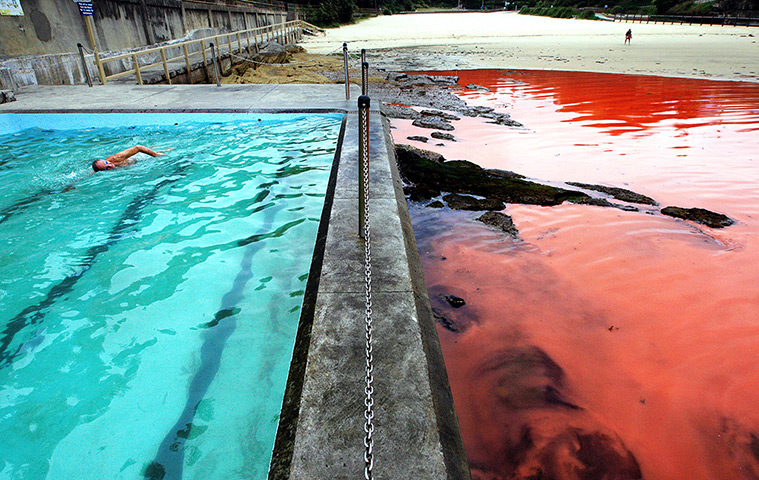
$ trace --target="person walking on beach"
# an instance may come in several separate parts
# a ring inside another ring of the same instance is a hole
[[[92,164],[92,169],[96,172],[113,169],[134,163],[131,157],[138,153],[144,153],[154,157],[160,156],[161,154],[141,145],[137,145],[135,146],[114,154],[103,159],[95,160]]]
[[[631,29],[628,29],[628,30],[625,35],[625,39],[624,43],[626,44],[631,43],[632,34]]]

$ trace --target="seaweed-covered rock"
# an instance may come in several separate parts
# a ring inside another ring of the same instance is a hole
[[[712,228],[723,228],[731,225],[735,222],[725,215],[700,208],[685,208],[673,206],[662,208],[661,213],[665,215],[677,218],[694,221]]]
[[[443,140],[455,141],[455,137],[451,134],[435,131],[429,135],[433,138]]]
[[[420,117],[422,118],[415,119],[412,123],[412,125],[423,128],[451,131],[455,129],[455,127],[449,123],[437,117]]]
[[[607,199],[601,198],[584,198],[577,200],[571,200],[572,203],[597,206],[604,207],[610,207],[619,209],[625,211],[635,212],[640,210],[636,207],[631,205],[626,205],[609,202]]]
[[[456,193],[475,195],[510,203],[532,204],[548,206],[561,204],[565,201],[578,201],[589,196],[585,193],[539,184],[520,178],[505,176],[502,171],[493,171],[484,169],[469,162],[462,161],[440,162],[441,156],[406,145],[396,145],[396,153],[400,174],[405,182],[412,184],[420,195],[422,185],[427,199],[438,196],[442,191]]]
[[[644,195],[625,189],[616,187],[612,187],[574,182],[566,182],[570,185],[589,190],[598,191],[609,195],[618,200],[635,203],[655,206],[659,204],[653,199]]]
[[[500,212],[490,211],[475,219],[487,225],[500,230],[513,238],[517,238],[519,234],[518,230],[514,224],[512,219],[510,216]]]
[[[466,195],[462,195],[454,193],[450,193],[442,197],[448,204],[449,208],[456,210],[469,210],[473,211],[494,210],[502,210],[504,206],[503,202],[499,200],[486,198],[487,199],[479,199]]]

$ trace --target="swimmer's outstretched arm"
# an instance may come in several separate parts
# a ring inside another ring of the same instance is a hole
[[[160,156],[161,154],[141,145],[137,145],[127,149],[105,158],[106,161],[111,162],[117,165],[122,165],[127,162],[129,158],[138,153],[144,153],[154,157]]]

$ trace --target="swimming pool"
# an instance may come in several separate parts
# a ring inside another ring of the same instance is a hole
[[[342,115],[171,114],[45,115],[0,115],[0,427],[4,438],[0,456],[0,479],[175,478],[266,479],[296,331]],[[126,168],[90,175],[91,161],[139,143],[167,154],[143,158]]]

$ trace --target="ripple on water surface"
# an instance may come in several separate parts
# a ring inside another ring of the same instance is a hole
[[[31,128],[0,136],[0,427],[4,439],[0,454],[0,478],[143,478],[266,478],[296,329],[340,123],[337,115],[192,116],[168,117],[157,114],[110,121],[99,117],[56,117],[67,121],[54,128]],[[168,154],[157,158],[144,157],[128,168],[88,175],[90,162],[138,143]]]
[[[487,105],[508,113],[525,128],[510,129],[467,118],[456,123],[456,141],[431,148],[451,159],[465,158],[486,167],[509,170],[554,184],[569,181],[624,187],[654,198],[663,205],[706,208],[727,214],[738,223],[718,231],[659,215],[580,205],[546,207],[511,205],[506,207],[521,235],[517,241],[502,236],[473,220],[476,215],[411,205],[411,213],[472,473],[479,480],[522,478],[597,478],[674,480],[752,478],[759,476],[759,414],[759,368],[753,360],[759,344],[759,240],[757,143],[759,139],[759,84],[654,77],[564,72],[479,70],[441,73],[460,75],[460,85],[477,84],[490,88],[490,92],[462,89],[457,92],[471,104]],[[406,121],[394,119],[396,142],[407,143],[406,136],[419,133]],[[452,294],[465,299],[465,306],[454,309],[443,297]]]

